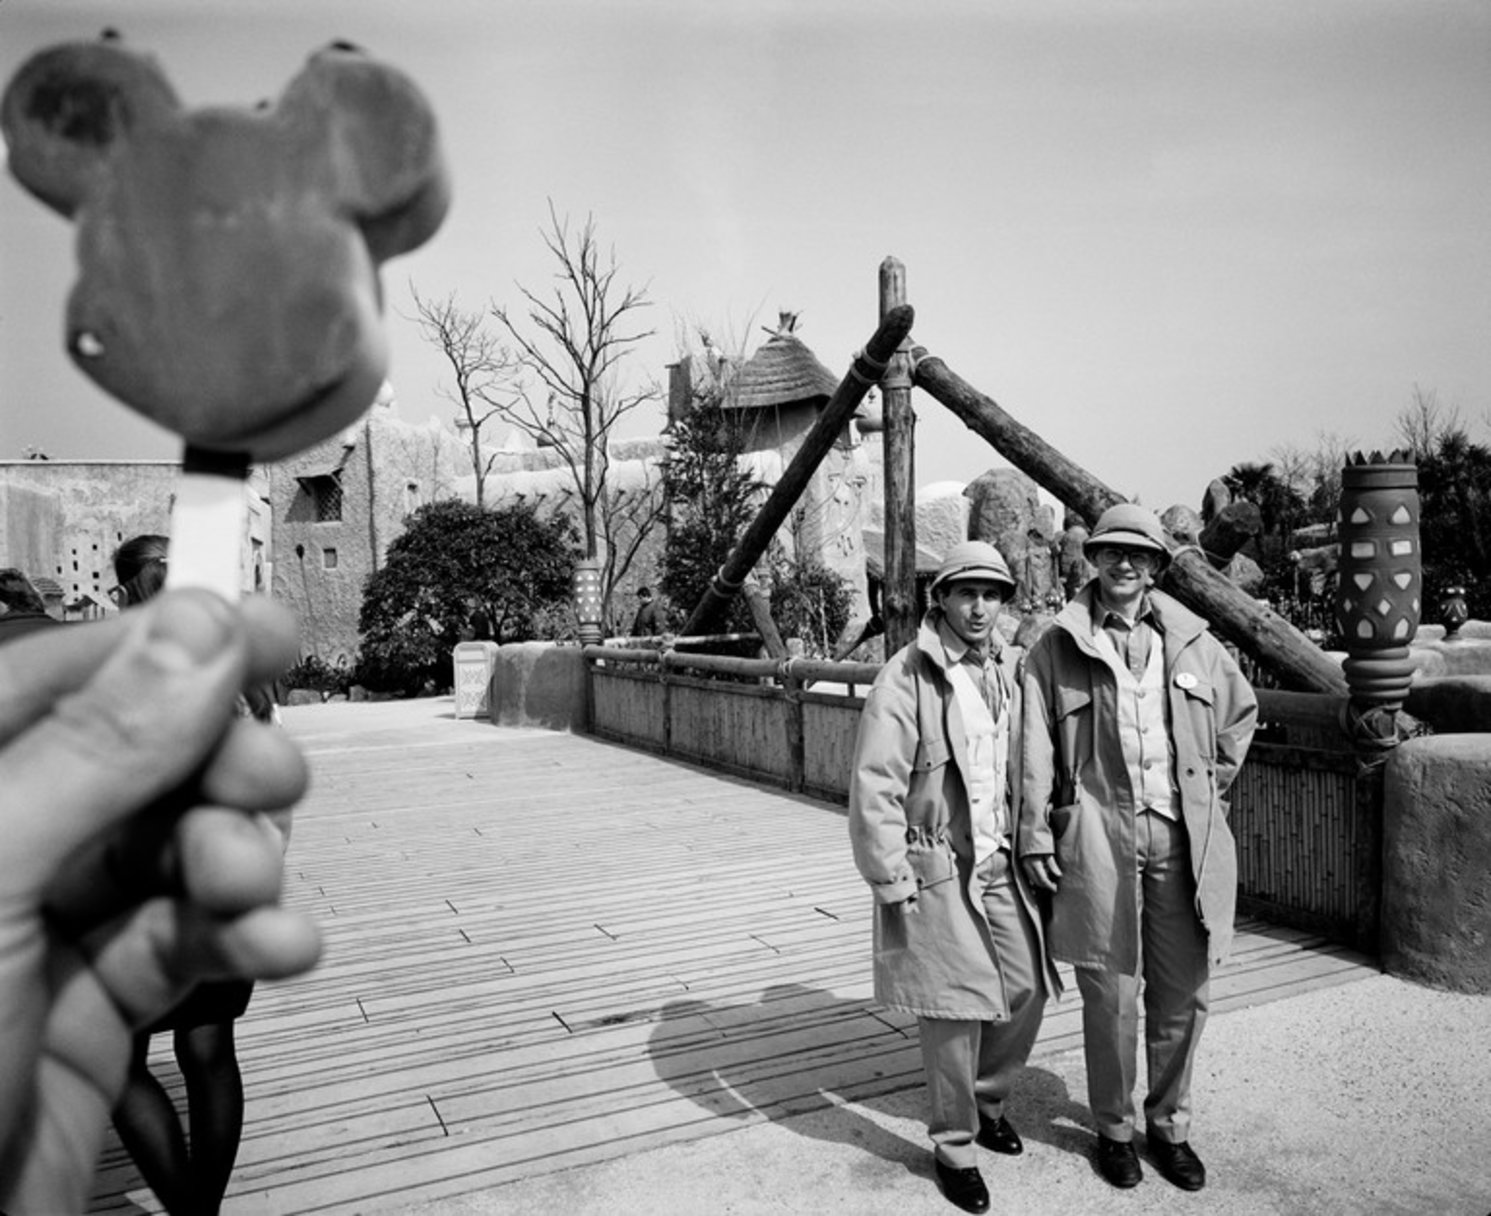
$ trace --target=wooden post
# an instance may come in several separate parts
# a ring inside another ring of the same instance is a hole
[[[787,787],[792,793],[801,792],[805,786],[806,750],[804,718],[803,683],[794,671],[792,662],[788,661],[781,664],[780,678],[785,700],[785,718],[786,744],[789,763],[788,768]]]
[[[884,430],[883,461],[884,499],[884,565],[881,613],[885,631],[887,658],[915,639],[920,615],[916,594],[916,546],[914,434],[915,419],[911,401],[910,335],[897,348],[882,384]],[[879,308],[882,319],[894,308],[906,305],[905,265],[893,257],[886,257],[879,269]]]
[[[741,593],[750,610],[753,622],[761,636],[763,645],[769,657],[780,660],[787,658],[787,649],[771,615],[769,596],[755,579],[748,577],[744,582]]]
[[[891,309],[851,366],[772,491],[693,610],[683,631],[684,635],[707,634],[755,566],[866,393],[884,373],[894,352],[909,333],[915,315],[909,305]]]
[[[1298,690],[1342,695],[1348,690],[1340,666],[1279,615],[1239,590],[1212,566],[1198,547],[1186,546],[1175,551],[1162,581],[1163,587],[1210,622],[1219,633]],[[1104,510],[1127,499],[1066,457],[948,369],[943,361],[917,346],[912,352],[913,382],[951,410],[1013,464],[1092,524]]]

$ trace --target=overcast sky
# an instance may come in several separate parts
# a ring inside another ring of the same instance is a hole
[[[905,262],[918,342],[1093,474],[1156,507],[1198,502],[1207,482],[1239,461],[1267,459],[1280,445],[1314,450],[1323,435],[1382,447],[1417,386],[1460,411],[1479,440],[1491,435],[1491,5],[1481,0],[922,0],[912,5],[871,0],[428,0],[2,0],[0,70],[5,81],[34,50],[111,27],[157,56],[186,103],[249,103],[276,95],[316,46],[345,37],[407,71],[428,91],[440,119],[456,190],[452,214],[430,245],[384,266],[399,410],[414,421],[453,410],[437,396],[445,371],[412,323],[409,284],[474,308],[518,301],[514,283],[544,290],[553,267],[539,237],[549,198],[578,224],[591,214],[630,282],[647,286],[656,334],[635,371],[662,378],[682,332],[704,324],[723,345],[755,347],[782,308],[801,312],[800,335],[837,375],[875,328],[878,266],[888,254]],[[0,459],[36,444],[55,457],[172,457],[177,441],[95,390],[63,354],[60,319],[73,272],[70,226],[6,179],[0,183]],[[970,479],[1003,461],[932,399],[918,393],[917,483]],[[661,409],[630,430],[656,433]]]

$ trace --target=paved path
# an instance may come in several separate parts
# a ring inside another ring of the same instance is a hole
[[[577,736],[454,720],[449,699],[290,709],[285,723],[310,754],[316,783],[296,821],[286,899],[314,911],[327,931],[327,960],[311,977],[258,991],[240,1031],[250,1119],[225,1216],[306,1213],[887,1213],[952,1212],[930,1179],[913,1026],[869,1000],[867,898],[849,860],[840,809]],[[1198,1141],[1215,1181],[1202,1195],[1182,1195],[1154,1176],[1128,1195],[1109,1191],[1090,1168],[1075,1001],[1053,1007],[1012,1111],[1030,1146],[1025,1158],[988,1163],[998,1210],[1035,1213],[1121,1210],[1206,1213],[1490,1212],[1491,1001],[1413,989],[1303,935],[1252,925],[1224,974],[1198,1069]],[[94,1211],[134,1213],[159,1210],[117,1149],[107,1162]]]

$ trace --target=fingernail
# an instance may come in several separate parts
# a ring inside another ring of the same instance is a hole
[[[167,594],[156,603],[149,631],[151,650],[158,659],[171,665],[196,667],[220,654],[231,638],[232,622],[229,606],[219,597],[203,591],[182,591]]]

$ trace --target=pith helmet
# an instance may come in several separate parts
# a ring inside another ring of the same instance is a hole
[[[984,541],[970,540],[956,545],[947,552],[933,579],[930,590],[935,595],[945,585],[955,581],[972,580],[985,580],[999,584],[1006,598],[1013,594],[1016,584],[1005,560],[994,546]]]
[[[1103,547],[1118,546],[1154,551],[1160,558],[1160,570],[1164,569],[1170,559],[1170,551],[1165,539],[1163,527],[1155,513],[1135,503],[1120,503],[1103,512],[1083,546],[1084,555],[1091,561],[1096,550]]]

